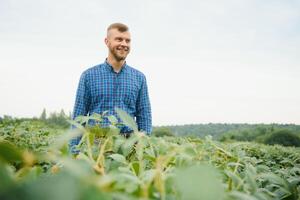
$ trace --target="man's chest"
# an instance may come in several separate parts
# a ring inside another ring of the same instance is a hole
[[[139,80],[134,76],[130,74],[125,74],[127,73],[121,74],[112,73],[106,74],[107,73],[101,74],[100,73],[91,77],[90,82],[90,90],[92,102],[96,103],[99,102],[106,103],[114,101],[118,101],[125,102],[126,104],[135,102],[137,98],[139,92],[140,86]]]

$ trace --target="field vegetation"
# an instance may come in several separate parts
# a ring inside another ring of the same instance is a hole
[[[49,123],[46,118],[17,120],[6,116],[0,120],[0,200],[17,200],[23,199],[34,200],[40,199],[59,200],[92,200],[96,199],[107,200],[132,200],[136,199],[149,200],[224,200],[270,200],[277,199],[300,200],[300,149],[297,145],[287,146],[278,145],[276,138],[282,138],[282,134],[289,134],[293,137],[299,137],[289,130],[287,132],[275,130],[268,134],[270,145],[247,140],[239,141],[234,140],[229,133],[223,135],[222,141],[216,139],[212,136],[179,136],[170,129],[157,127],[152,136],[147,136],[139,132],[133,120],[121,110],[117,110],[119,116],[124,124],[133,128],[134,134],[128,139],[119,134],[118,121],[114,116],[108,116],[112,124],[108,129],[100,126],[103,116],[99,115],[80,117],[73,121],[68,121],[77,129],[71,129],[61,124]],[[77,148],[81,152],[76,156],[69,153],[68,143],[71,138],[81,136],[81,141]],[[90,120],[97,121],[96,126],[82,126]]]

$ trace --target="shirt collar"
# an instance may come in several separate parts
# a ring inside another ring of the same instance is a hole
[[[111,64],[109,62],[108,64],[107,58],[106,58],[104,63],[107,68],[108,69],[113,72],[116,73],[118,73],[116,72],[115,72]],[[121,68],[121,70],[119,72],[120,74],[122,71],[126,71],[127,67],[126,60]]]

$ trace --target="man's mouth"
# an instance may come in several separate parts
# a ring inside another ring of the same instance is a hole
[[[130,48],[122,47],[117,47],[117,50],[122,51],[128,51],[129,49]]]

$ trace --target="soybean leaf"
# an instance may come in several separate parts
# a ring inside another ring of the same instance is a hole
[[[4,141],[0,141],[0,162],[1,160],[5,162],[10,163],[23,160],[22,159],[22,156],[20,151],[12,144],[10,142],[6,141],[2,140]]]
[[[119,154],[113,154],[109,156],[109,157],[118,162],[126,164],[127,163],[126,159],[123,155]]]
[[[133,118],[124,111],[123,110],[119,108],[115,108],[115,110],[122,121],[125,125],[133,129],[134,132],[138,132],[137,124],[136,123]]]
[[[200,166],[195,166],[183,169],[179,169],[176,173],[175,182],[178,187],[178,189],[182,196],[182,199],[195,200],[203,199],[208,200],[219,200],[223,199],[224,194],[224,190],[222,185],[218,177],[218,174],[214,167],[207,165],[198,165]]]

